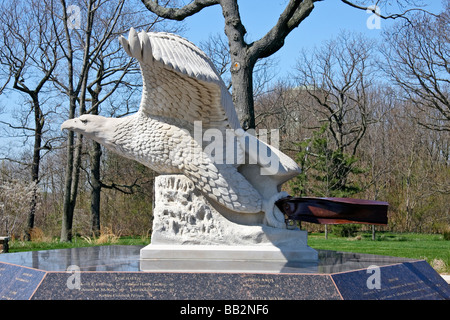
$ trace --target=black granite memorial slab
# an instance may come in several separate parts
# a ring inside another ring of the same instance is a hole
[[[244,272],[222,270],[221,272],[201,272],[188,269],[177,272],[159,271],[145,272],[139,270],[139,246],[106,246],[102,247],[79,248],[17,253],[0,254],[0,299],[65,300],[238,300],[375,300],[383,299],[390,300],[398,299],[450,300],[450,287],[436,271],[424,261],[409,259],[365,254],[318,250],[319,262],[313,266],[294,265],[287,263],[283,268],[269,272],[261,272],[248,270]]]
[[[443,278],[438,275],[425,261],[417,261],[381,267],[375,266],[362,270],[333,274],[332,277],[341,295],[344,300],[446,300],[450,299],[450,288]]]
[[[38,270],[5,263],[0,262],[0,300],[26,300],[30,299],[40,284],[46,273],[46,272]]]
[[[80,274],[80,284],[79,289],[67,286],[70,274],[54,272],[49,272],[42,284],[38,289],[32,299],[39,300],[139,300],[265,300],[269,299],[278,300],[339,300],[340,296],[329,275],[268,274],[214,273],[206,273],[122,272],[84,272]]]

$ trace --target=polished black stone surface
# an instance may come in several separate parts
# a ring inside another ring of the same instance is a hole
[[[74,265],[78,266],[81,271],[130,271],[128,272],[140,271],[140,252],[141,246],[102,246],[78,248],[36,251],[2,254],[0,256],[0,262],[3,262],[46,271],[66,271],[69,266]],[[382,266],[417,260],[412,259],[365,254],[318,250],[319,260],[317,263],[287,263],[279,269],[274,268],[274,273],[313,273],[328,274],[363,269],[373,265]],[[196,271],[186,267],[186,269],[180,271]]]
[[[142,246],[114,246],[101,246],[78,248],[63,249],[9,253],[0,255],[0,262],[3,262],[46,271],[66,271],[69,266],[74,265],[78,266],[81,271],[140,271],[139,266],[140,250]]]

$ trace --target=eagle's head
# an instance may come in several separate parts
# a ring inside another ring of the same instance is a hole
[[[107,118],[102,116],[85,114],[77,118],[66,120],[61,126],[61,130],[65,129],[73,131],[81,134],[107,147],[114,148],[114,138],[119,119],[115,118]]]

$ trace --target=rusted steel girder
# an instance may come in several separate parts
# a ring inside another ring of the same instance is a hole
[[[346,198],[326,198],[304,197],[289,197],[278,200],[275,204],[283,212],[288,219],[308,222],[320,224],[344,224],[353,223],[366,224],[385,225],[389,222],[387,216],[388,206],[387,202]]]

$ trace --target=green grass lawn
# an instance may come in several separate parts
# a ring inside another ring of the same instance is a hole
[[[330,233],[327,240],[323,233],[313,233],[308,235],[308,245],[313,248],[319,249],[360,253],[364,253],[391,256],[420,259],[424,259],[434,267],[441,273],[450,273],[450,241],[444,240],[442,235],[434,234],[400,233],[378,232],[376,236],[376,240],[371,240],[371,233],[363,233],[356,237],[342,238]]]
[[[103,245],[140,245],[144,246],[150,244],[150,239],[143,237],[128,237],[112,238],[100,241],[97,239],[88,238],[84,237],[75,237],[72,242],[61,242],[56,238],[51,241],[31,241],[29,242],[17,240],[9,242],[9,252],[37,251],[42,250],[61,249],[79,247],[85,247]]]
[[[355,237],[343,238],[330,233],[327,240],[323,233],[313,233],[308,235],[308,245],[313,248],[318,249],[372,254],[420,259],[424,259],[440,273],[450,273],[450,241],[444,240],[442,235],[434,234],[401,233],[377,232],[376,236],[376,240],[371,240],[371,233],[360,233]],[[57,249],[65,248],[95,246],[100,245],[140,245],[144,246],[150,243],[149,238],[143,237],[115,237],[103,239],[96,239],[81,237],[75,237],[71,243],[62,243],[55,239],[51,241],[34,241],[30,242],[18,241],[10,241],[10,252]]]

